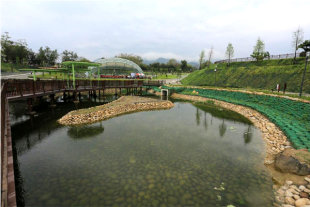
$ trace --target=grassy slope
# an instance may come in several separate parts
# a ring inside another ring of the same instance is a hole
[[[32,68],[31,66],[19,64],[5,63],[1,62],[1,71],[4,72],[18,72],[18,69],[31,68]]]
[[[275,87],[278,82],[283,86],[284,82],[287,82],[287,91],[297,92],[299,91],[302,75],[304,69],[305,61],[303,58],[299,58],[297,64],[293,65],[291,59],[281,60],[268,60],[257,63],[258,62],[232,63],[229,67],[225,64],[218,64],[216,75],[216,86],[224,87],[247,88],[265,89],[270,90]],[[185,85],[210,86],[215,86],[215,72],[211,69],[204,69],[193,73],[181,81]],[[310,93],[310,74],[309,70],[310,66],[308,67],[304,84],[304,92]]]

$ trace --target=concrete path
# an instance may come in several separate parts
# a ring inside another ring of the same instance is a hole
[[[180,80],[181,80],[188,76],[190,74],[186,74],[182,75],[179,79],[164,79],[167,85],[168,84],[181,84]]]
[[[0,79],[28,79],[28,75],[29,76],[31,75],[30,71],[29,73],[1,73],[0,77],[2,78]]]

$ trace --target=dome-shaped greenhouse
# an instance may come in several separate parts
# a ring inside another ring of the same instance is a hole
[[[143,73],[142,69],[135,63],[129,60],[121,58],[111,58],[107,59],[98,59],[93,62],[95,62],[101,64],[101,66],[99,66],[99,73],[103,75],[128,75],[132,73]]]

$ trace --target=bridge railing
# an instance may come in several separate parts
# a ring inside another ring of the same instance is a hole
[[[112,88],[128,88],[132,87],[155,86],[160,86],[164,84],[164,81],[140,80],[75,80],[75,88],[73,81],[57,80],[39,80],[35,81],[31,80],[20,80],[14,79],[16,80],[5,80],[6,88],[6,94],[5,92],[6,97],[11,97],[18,96],[20,97],[24,95],[43,93],[50,92],[59,92],[67,90],[73,91],[76,90],[94,90]]]
[[[229,59],[231,60],[227,59],[221,60],[220,61],[216,61],[215,64],[223,63],[227,63],[231,62],[229,63],[238,62],[247,62],[256,61],[256,59],[252,57],[244,57],[246,58],[241,58]],[[270,60],[285,59],[294,58],[295,54],[293,53],[289,54],[283,54],[275,55],[271,55],[268,57],[264,58],[264,60]],[[300,57],[300,53],[296,53],[296,57]]]

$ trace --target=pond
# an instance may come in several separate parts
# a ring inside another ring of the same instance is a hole
[[[272,178],[263,164],[264,156],[264,145],[260,131],[253,126],[247,119],[234,112],[224,110],[216,107],[211,104],[206,105],[175,101],[174,108],[167,110],[132,113],[89,125],[74,127],[59,126],[55,121],[69,109],[64,107],[53,113],[49,112],[34,118],[31,122],[24,118],[11,127],[16,157],[15,162],[15,171],[17,183],[18,204],[28,206],[225,206],[229,205],[240,206],[273,206]]]

